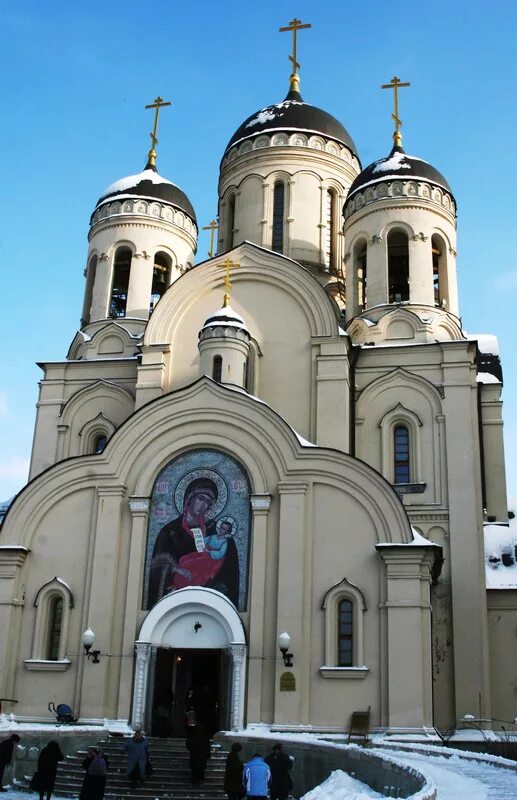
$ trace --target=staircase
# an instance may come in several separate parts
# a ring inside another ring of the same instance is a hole
[[[212,753],[207,765],[205,781],[201,786],[192,787],[190,781],[189,756],[184,739],[165,739],[148,737],[153,768],[153,775],[133,790],[130,781],[125,777],[126,763],[126,755],[122,749],[122,738],[114,737],[97,743],[105,753],[109,761],[109,767],[105,795],[105,800],[113,800],[135,798],[147,798],[155,800],[222,800],[226,797],[223,787],[225,764],[227,753],[217,744],[212,744]],[[86,750],[81,750],[71,756],[67,756],[66,761],[59,765],[54,795],[58,797],[78,797],[81,788],[84,775],[82,762],[87,754]]]

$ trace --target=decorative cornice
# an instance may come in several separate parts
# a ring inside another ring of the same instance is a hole
[[[394,181],[390,184],[380,184],[373,187],[369,187],[364,191],[355,193],[351,199],[345,201],[344,216],[346,225],[351,218],[375,204],[375,208],[365,213],[371,213],[380,209],[407,208],[430,209],[440,214],[452,224],[456,224],[456,208],[450,194],[444,191],[436,189],[432,184],[420,181],[401,181]],[[407,186],[417,186],[417,192],[407,193]],[[393,186],[401,186],[401,192],[393,192]],[[378,195],[378,190],[383,186],[387,193]],[[416,204],[415,200],[421,201]],[[361,218],[366,215],[362,213]],[[398,200],[398,204],[393,203]]]
[[[362,168],[356,158],[346,146],[319,134],[307,134],[302,131],[288,132],[278,131],[270,134],[266,132],[259,134],[253,138],[249,138],[233,146],[225,156],[221,164],[221,173],[229,166],[242,157],[258,151],[269,150],[280,150],[293,147],[299,150],[303,148],[312,153],[347,162],[358,172]]]

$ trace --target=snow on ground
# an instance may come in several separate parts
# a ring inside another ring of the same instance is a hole
[[[420,771],[427,777],[432,779],[437,788],[437,800],[459,800],[463,798],[470,800],[514,800],[517,796],[517,772],[512,769],[506,769],[499,767],[494,763],[463,758],[459,755],[444,756],[426,755],[416,752],[397,751],[390,748],[389,755]],[[371,752],[386,755],[388,751],[375,749]],[[318,800],[331,800],[331,794],[324,797],[319,797]],[[498,759],[500,763],[515,764],[504,759]],[[480,758],[490,758],[482,754]]]
[[[368,786],[352,777],[347,773],[340,770],[336,770],[320,785],[316,787],[303,796],[302,800],[346,800],[371,800],[371,798],[383,798],[385,796],[376,792]]]
[[[38,796],[33,792],[28,793],[24,791],[22,792],[11,788],[6,792],[1,794],[3,800],[34,800]],[[74,797],[66,798],[61,797],[60,800],[77,800],[77,796]]]

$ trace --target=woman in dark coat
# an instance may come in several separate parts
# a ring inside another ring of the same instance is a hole
[[[108,765],[108,761],[106,757],[99,748],[91,747],[88,750],[88,754],[83,761],[82,765],[86,772],[84,777],[79,800],[103,800],[106,784]]]
[[[244,765],[239,754],[243,746],[239,743],[233,743],[230,752],[227,757],[225,769],[224,786],[224,790],[227,794],[229,800],[241,800],[246,796],[242,782],[242,776]]]
[[[50,800],[55,785],[58,763],[64,759],[64,755],[56,741],[50,741],[41,751],[39,755],[37,770],[38,778],[36,790],[39,792],[39,800],[44,800],[46,794],[46,800]]]

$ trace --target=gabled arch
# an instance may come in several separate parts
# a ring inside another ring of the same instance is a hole
[[[422,446],[420,433],[423,423],[419,416],[401,403],[398,404],[386,412],[377,425],[381,430],[382,472],[392,483],[396,483],[394,467],[394,439],[395,431],[398,426],[403,426],[408,430],[409,462],[410,482],[417,483],[421,481],[421,452]]]
[[[26,669],[44,669],[61,670],[66,668],[70,662],[66,659],[67,643],[71,611],[74,607],[74,599],[70,586],[61,578],[57,576],[40,587],[36,594],[33,604],[36,610],[31,658],[24,661]]]
[[[327,590],[322,600],[321,607],[325,615],[324,664],[320,671],[324,677],[365,677],[368,671],[364,663],[364,615],[367,610],[365,597],[360,588],[345,578]],[[345,666],[341,665],[338,649],[339,627],[339,611],[342,601],[347,602],[352,610],[348,614],[351,625],[352,663]],[[362,668],[361,672],[357,672],[357,668]]]
[[[387,373],[381,376],[370,383],[360,392],[358,403],[363,405],[371,401],[390,387],[411,387],[429,402],[435,413],[441,413],[442,407],[442,399],[444,396],[443,387],[437,387],[425,378],[417,374],[412,373],[401,367],[398,367]]]
[[[80,453],[82,455],[97,453],[95,443],[99,436],[105,436],[108,441],[116,429],[116,427],[101,411],[95,418],[86,422],[79,432],[81,438]]]

